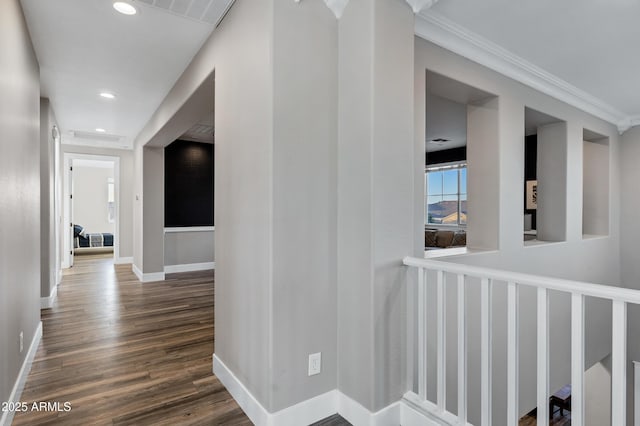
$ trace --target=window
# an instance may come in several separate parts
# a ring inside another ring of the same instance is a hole
[[[467,176],[467,172],[466,163],[460,163],[443,166],[428,166],[425,171],[426,186],[427,190],[426,197],[426,224],[438,224],[455,226],[466,225],[467,221],[467,192],[466,188]]]
[[[115,223],[115,186],[113,178],[108,178],[108,197],[107,201],[108,219],[108,223]]]

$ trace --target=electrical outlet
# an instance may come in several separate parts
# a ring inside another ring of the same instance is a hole
[[[320,373],[321,371],[321,352],[317,352],[319,353],[310,354],[309,356],[308,365],[308,376],[316,375]]]
[[[19,335],[19,347],[20,353],[22,353],[24,348],[24,335],[22,330]]]

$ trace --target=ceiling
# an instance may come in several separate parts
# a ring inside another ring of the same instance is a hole
[[[496,96],[489,93],[427,69],[426,76],[426,123],[425,146],[427,152],[432,152],[462,147],[467,145],[467,105],[482,102]]]
[[[63,143],[119,148],[131,148],[135,139],[190,61],[225,14],[233,0],[134,0],[140,12],[133,16],[121,15],[113,9],[111,0],[21,0],[41,70],[42,95],[50,99],[62,132]],[[640,98],[634,95],[640,91],[640,55],[634,55],[640,34],[637,18],[640,14],[640,2],[633,0],[541,0],[534,2],[515,2],[508,0],[441,0],[421,14],[416,24],[416,34],[547,93],[617,125],[621,131],[640,122]],[[199,123],[186,132],[193,138],[201,137],[197,133],[211,132]],[[98,95],[102,90],[116,94],[115,100],[105,100]],[[436,35],[425,27],[424,22],[442,31]],[[461,47],[463,42],[472,48]],[[98,133],[97,127],[107,131]]]
[[[635,54],[640,36],[640,3],[636,0],[541,0],[530,2],[516,2],[509,0],[441,0],[431,8],[422,12],[422,17],[431,24],[449,33],[439,38],[440,44],[457,44],[458,50],[462,49],[461,40],[478,50],[485,50],[484,58],[491,58],[487,65],[493,68],[497,66],[509,71],[519,80],[525,79],[535,83],[541,82],[557,94],[563,100],[573,97],[576,102],[568,102],[582,106],[587,105],[587,110],[608,121],[631,122],[626,124],[638,124],[640,116],[640,97],[636,96],[640,89],[640,55]],[[481,55],[468,49],[466,56],[475,55],[478,60]],[[430,39],[428,28],[425,32]]]
[[[213,112],[207,112],[204,117],[187,130],[179,139],[186,140],[195,142],[210,143],[214,143],[214,119]]]
[[[116,148],[132,148],[134,140],[231,4],[233,0],[135,0],[139,13],[132,16],[122,15],[113,9],[111,0],[21,0],[26,19],[40,66],[42,96],[50,99],[61,131],[63,143]],[[116,98],[110,101],[99,96],[103,90],[115,94]],[[105,129],[103,133],[96,132],[97,128]]]
[[[535,110],[527,107],[525,107],[525,136],[533,135],[538,133],[538,128],[546,125],[558,123],[562,122],[562,120],[558,118],[552,116]]]

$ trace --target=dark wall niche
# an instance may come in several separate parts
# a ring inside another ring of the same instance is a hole
[[[427,166],[432,165],[454,162],[462,161],[466,161],[466,146],[463,147],[455,148],[445,150],[430,152],[425,153],[426,158],[425,161]]]
[[[165,148],[165,227],[214,226],[214,145],[180,140],[176,140]]]
[[[531,214],[531,228],[535,230],[536,228],[536,209],[526,209],[526,181],[537,180],[537,135],[533,134],[525,137],[525,145],[524,172],[525,176],[524,189],[524,204],[523,206],[525,214]]]

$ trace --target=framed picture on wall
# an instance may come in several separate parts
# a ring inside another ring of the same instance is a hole
[[[526,182],[526,210],[537,210],[537,180],[531,180]]]

